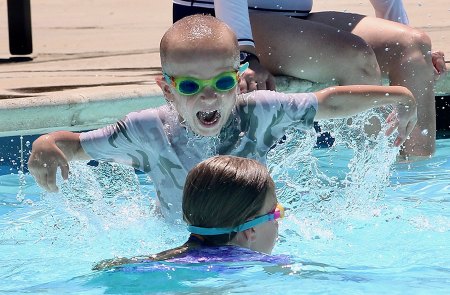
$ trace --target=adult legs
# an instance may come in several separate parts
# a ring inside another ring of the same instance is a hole
[[[377,18],[367,17],[360,18],[355,14],[332,12],[313,13],[308,19],[312,21],[332,26],[338,29],[348,31],[360,37],[371,46],[375,54],[382,73],[387,74],[390,80],[391,85],[401,85],[407,87],[414,95],[418,104],[418,123],[403,147],[402,152],[405,156],[427,156],[432,155],[435,149],[436,129],[436,114],[433,88],[434,84],[433,73],[433,67],[431,59],[431,41],[426,34],[416,29],[397,23]]]
[[[292,76],[317,82],[325,82],[336,81],[339,85],[360,84],[380,84],[381,78],[380,70],[373,50],[362,38],[351,33],[328,25],[302,19],[290,18],[281,15],[261,13],[251,13],[250,18],[257,52],[263,65],[273,74]]]

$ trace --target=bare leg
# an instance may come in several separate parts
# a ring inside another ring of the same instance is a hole
[[[336,81],[339,85],[360,84],[380,84],[381,78],[380,70],[374,52],[363,39],[349,32],[330,26],[301,19],[291,18],[280,15],[251,13],[251,19],[253,34],[261,62],[272,74],[279,74],[292,76],[318,82],[325,82]]]
[[[389,76],[391,85],[401,85],[407,87],[414,95],[418,104],[418,122],[409,139],[405,143],[401,153],[406,156],[427,156],[432,155],[435,149],[436,129],[436,114],[433,87],[433,67],[431,59],[431,41],[425,33],[407,26],[377,18],[365,17],[356,22],[354,14],[331,12],[322,12],[311,15],[309,20],[322,23],[343,30],[348,30],[352,33],[359,36],[367,42],[375,52],[381,71]]]

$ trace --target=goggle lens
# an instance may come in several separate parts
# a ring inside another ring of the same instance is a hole
[[[232,76],[228,75],[226,76],[224,76],[218,79],[215,84],[215,88],[219,91],[228,91],[237,85],[237,80],[236,75]]]
[[[192,95],[198,92],[200,88],[200,86],[196,81],[192,80],[186,80],[188,79],[181,81],[178,84],[178,88],[179,92],[185,95]]]

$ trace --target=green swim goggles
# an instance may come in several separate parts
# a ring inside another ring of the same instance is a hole
[[[171,76],[164,72],[163,71],[163,75],[165,79],[168,84],[173,86],[181,95],[189,96],[197,94],[201,91],[207,86],[213,87],[216,90],[220,92],[226,92],[234,88],[237,84],[239,80],[239,76],[248,68],[248,62],[239,67],[239,70],[236,70],[224,72],[210,79],[199,79],[192,77],[175,77]]]

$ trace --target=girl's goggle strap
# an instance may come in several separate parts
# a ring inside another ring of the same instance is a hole
[[[237,84],[240,76],[248,67],[248,62],[239,67],[239,70],[224,72],[210,79],[199,79],[192,77],[175,77],[171,76],[164,72],[163,71],[163,75],[165,79],[168,84],[173,86],[180,94],[188,96],[197,94],[207,86],[213,87],[216,91],[224,92],[228,91],[234,88]]]
[[[264,215],[255,218],[240,225],[233,228],[208,228],[193,226],[191,225],[187,227],[188,231],[194,234],[205,235],[216,235],[225,234],[233,232],[241,232],[263,223],[274,220],[282,219],[285,215],[285,209],[279,202],[274,210]]]

